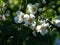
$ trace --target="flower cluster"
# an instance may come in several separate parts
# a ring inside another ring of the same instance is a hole
[[[60,43],[57,38],[60,38],[59,35],[60,37],[60,1],[58,0],[0,0],[0,41],[1,43],[0,44],[3,45],[5,44],[10,45],[11,44],[12,45],[16,44],[17,45],[21,44],[22,45],[27,45],[25,44],[30,45],[48,45],[46,44],[51,45],[55,45],[55,40],[57,45],[59,44],[57,43]],[[18,43],[13,43],[16,42]]]
[[[17,23],[21,23],[24,22],[24,24],[22,25],[29,27],[33,30],[33,33],[36,37],[36,33],[34,32],[40,32],[40,34],[44,36],[46,34],[47,34],[50,28],[50,24],[48,23],[48,19],[43,17],[45,16],[43,15],[41,15],[37,17],[35,16],[38,15],[37,12],[40,12],[44,9],[40,8],[39,7],[40,4],[38,3],[33,4],[29,3],[27,6],[28,13],[26,14],[21,11],[17,11],[16,14],[17,16],[14,17],[14,21]],[[57,19],[52,19],[52,24],[57,25],[55,26],[60,27],[60,17],[59,15]],[[43,0],[42,3],[45,2],[46,4],[45,0]],[[52,7],[54,7],[53,5]],[[37,19],[37,20],[36,21],[36,19]]]
[[[47,23],[47,19],[45,20],[40,20],[40,19],[34,15],[38,12],[36,11],[40,11],[41,13],[42,9],[41,8],[37,8],[39,7],[39,3],[35,3],[34,5],[30,3],[27,5],[27,9],[29,13],[27,14],[25,14],[21,11],[17,11],[16,14],[17,16],[14,17],[14,21],[17,23],[21,23],[24,22],[24,24],[22,25],[24,25],[31,28],[34,32],[40,32],[40,34],[44,36],[44,35],[48,33],[49,25],[49,23]],[[36,23],[38,21],[39,24]],[[38,18],[37,20],[35,19]],[[43,15],[42,14],[42,16],[43,16]],[[37,31],[34,31],[35,30]]]
[[[27,10],[25,10],[29,13],[24,13],[20,10],[19,9],[16,13],[16,16],[14,18],[15,23],[23,23],[23,25],[28,27],[32,29],[34,33],[37,32],[38,32],[42,35],[44,36],[44,35],[48,33],[50,26],[50,25],[47,20],[49,19],[47,18],[46,17],[45,19],[44,14],[39,14],[42,12],[43,12],[44,9],[41,7],[40,8],[40,3],[37,3],[33,4],[29,3],[27,6]],[[7,19],[5,18],[10,16],[10,11],[8,9],[6,12],[2,10],[4,9],[7,10],[4,8],[1,9],[3,12],[2,16],[0,13],[0,19],[5,20]],[[56,18],[52,19],[51,23],[58,27],[60,27],[60,16],[59,16]],[[46,4],[46,1],[44,0],[41,1],[43,2],[41,3]],[[55,7],[55,5],[52,5],[53,10]],[[4,4],[3,7],[5,6]],[[54,11],[54,13],[55,13],[55,12]],[[5,14],[4,15],[4,13],[5,13]]]

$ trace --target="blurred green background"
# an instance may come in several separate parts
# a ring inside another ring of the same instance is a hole
[[[52,35],[47,34],[46,36],[40,36],[40,34],[38,33],[37,37],[33,36],[32,31],[31,29],[24,26],[22,24],[17,24],[14,22],[14,16],[16,16],[15,12],[19,10],[23,11],[24,13],[27,13],[26,8],[27,8],[27,4],[30,3],[34,4],[37,3],[37,2],[40,3],[40,7],[42,7],[43,8],[43,12],[41,12],[41,14],[43,13],[46,18],[51,19],[51,18],[56,18],[56,16],[60,15],[60,0],[46,0],[47,4],[44,5],[41,3],[41,0],[0,0],[0,16],[2,15],[6,15],[7,13],[10,14],[9,17],[6,17],[6,21],[3,20],[0,20],[0,45],[57,45],[55,41],[56,40],[56,38],[60,38],[60,32],[58,30],[54,28],[52,30],[56,30],[52,32]],[[55,5],[55,8],[52,8],[52,5]],[[9,13],[8,11],[10,11]],[[21,30],[20,28],[22,28]],[[52,4],[52,3],[54,3]],[[1,17],[0,18],[1,19]],[[54,12],[55,11],[55,12]],[[20,30],[19,29],[20,29]],[[59,45],[60,45],[60,44]]]

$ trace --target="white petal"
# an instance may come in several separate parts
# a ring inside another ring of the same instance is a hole
[[[14,17],[15,22],[18,23],[22,23],[23,21],[20,16],[21,15],[16,15],[18,16]]]
[[[44,27],[43,31],[41,28],[40,30],[41,26],[44,26],[42,25],[38,25],[36,28],[37,32],[41,32],[39,33],[44,36],[44,35],[48,33],[48,32],[47,28]]]
[[[43,27],[48,27],[49,25],[49,23],[47,23],[43,25],[45,26]]]
[[[25,19],[28,19],[29,17],[28,13],[27,15],[26,13],[24,16]]]
[[[32,18],[34,18],[36,17],[32,14],[30,14],[31,19]]]
[[[43,34],[43,36],[48,33],[48,30],[46,28],[45,30],[41,30],[40,32],[42,36]]]
[[[41,20],[39,21],[41,25],[44,21],[42,20]]]
[[[29,8],[33,7],[32,6],[32,4],[30,3],[26,6]]]
[[[39,24],[36,28],[36,30],[40,30],[41,26]]]
[[[56,24],[60,22],[60,20],[55,20],[55,22]]]
[[[35,5],[29,4],[28,3],[27,7],[30,14],[36,14],[37,10],[37,7]],[[35,10],[34,11],[32,10],[34,7]]]

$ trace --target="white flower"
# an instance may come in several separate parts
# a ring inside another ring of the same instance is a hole
[[[32,24],[32,22],[33,24],[35,20],[35,16],[33,14],[27,15],[29,14],[25,14],[24,17],[25,26],[26,24],[27,26]]]
[[[50,25],[48,23],[44,23],[41,25],[37,25],[37,26],[36,28],[37,32],[41,32],[39,33],[44,36],[44,35],[48,33],[48,29],[46,28]]]
[[[40,12],[44,9],[41,8],[39,8],[38,11]]]
[[[24,20],[25,24],[23,25],[28,26],[28,21],[29,15],[27,14],[24,15]]]
[[[42,3],[45,4],[47,2],[44,0],[42,0]]]
[[[52,20],[52,23],[56,25],[58,27],[60,27],[60,20],[59,19],[56,19]]]
[[[28,3],[27,7],[30,14],[36,14],[37,12],[37,7],[35,5],[29,4]]]
[[[24,20],[24,13],[20,12],[21,13],[17,12],[17,16],[15,17],[14,18],[15,22],[18,23],[22,23]]]
[[[42,24],[46,21],[43,20],[39,20],[40,24]]]

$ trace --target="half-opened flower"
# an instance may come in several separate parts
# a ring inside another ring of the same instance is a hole
[[[41,32],[39,33],[44,36],[44,35],[48,33],[48,29],[46,28],[50,25],[48,23],[44,23],[41,25],[37,25],[37,26],[36,28],[37,32]]]
[[[36,14],[37,13],[37,9],[36,5],[28,4],[27,7],[30,14]]]
[[[14,21],[17,23],[22,23],[24,20],[24,13],[20,12],[17,12],[17,16],[15,18],[14,16]]]

